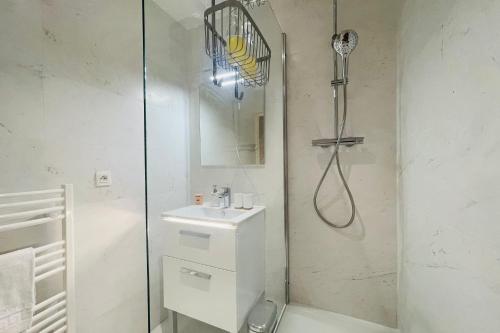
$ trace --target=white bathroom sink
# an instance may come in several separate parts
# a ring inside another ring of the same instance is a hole
[[[236,225],[248,219],[258,213],[265,209],[263,206],[256,206],[249,210],[229,208],[222,208],[206,206],[199,206],[193,205],[166,212],[162,214],[162,218],[176,218],[224,223],[229,224]]]

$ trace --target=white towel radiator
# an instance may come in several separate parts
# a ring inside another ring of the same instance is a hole
[[[10,231],[25,229],[45,224],[58,222],[62,224],[62,239],[58,241],[35,248],[35,284],[59,274],[63,274],[63,289],[51,297],[36,304],[34,308],[33,325],[26,333],[76,333],[75,318],[75,268],[73,235],[74,231],[73,220],[73,185],[64,185],[61,188],[26,192],[0,194],[0,233]]]

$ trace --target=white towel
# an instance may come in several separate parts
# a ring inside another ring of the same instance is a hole
[[[34,266],[34,252],[33,247],[1,255],[0,256],[0,333],[18,333],[23,332],[31,327],[33,314],[33,310],[35,303]]]

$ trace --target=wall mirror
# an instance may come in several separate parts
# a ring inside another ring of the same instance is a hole
[[[200,85],[199,92],[200,138],[201,166],[226,166],[249,165],[265,165],[265,87],[243,89],[244,97],[241,101],[234,98],[234,85],[218,87],[209,81]]]

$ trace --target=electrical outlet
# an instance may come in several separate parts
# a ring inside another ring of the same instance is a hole
[[[111,175],[111,171],[107,170],[103,170],[105,171],[96,171],[95,176],[95,186],[98,187],[107,187],[111,186],[112,182]]]

